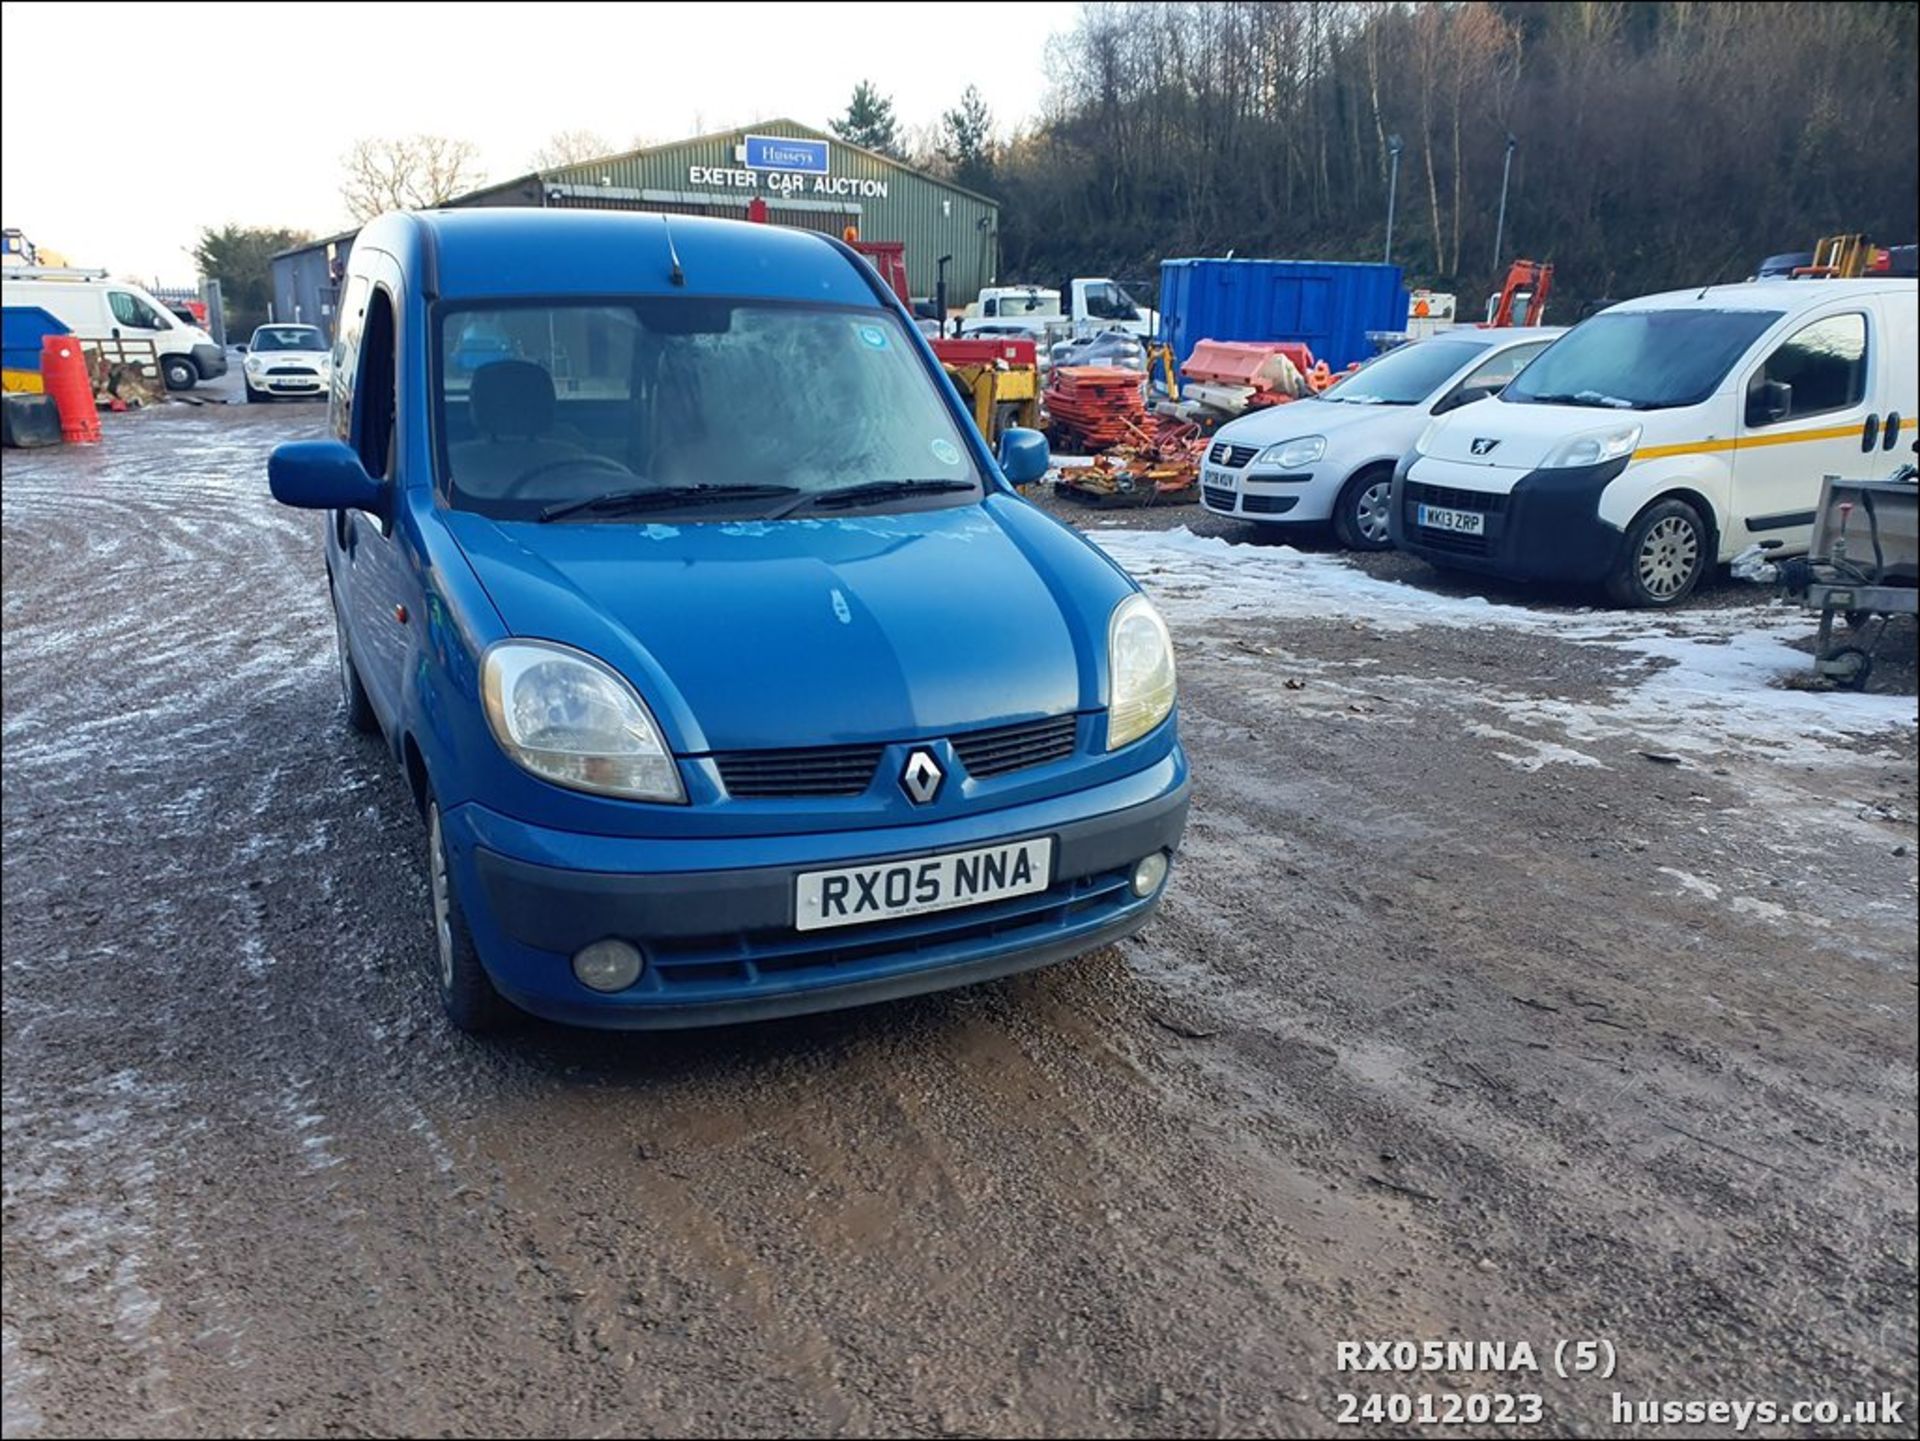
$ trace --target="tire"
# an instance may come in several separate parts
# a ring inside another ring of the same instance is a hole
[[[333,600],[338,665],[343,705],[348,723],[354,731],[368,735],[379,734],[379,723],[349,650],[336,596]]]
[[[198,369],[190,357],[182,356],[170,356],[162,358],[161,369],[167,390],[178,391],[190,390],[198,383],[199,377]]]
[[[1678,604],[1691,594],[1710,565],[1708,528],[1695,508],[1686,501],[1670,498],[1650,506],[1639,515],[1628,530],[1619,561],[1604,585],[1609,599],[1619,605],[1637,608],[1667,608]]]
[[[508,1029],[520,1014],[498,993],[479,958],[466,923],[446,846],[437,800],[429,793],[427,804],[430,900],[433,927],[434,985],[448,1020],[457,1028],[470,1034],[486,1034]]]
[[[1350,478],[1342,488],[1333,510],[1333,529],[1336,537],[1345,548],[1357,551],[1379,551],[1391,548],[1388,522],[1391,505],[1392,469],[1376,467],[1362,471]]]
[[[245,402],[250,403],[266,403],[271,400],[271,396],[265,392],[259,391],[248,382],[243,382],[245,389]]]

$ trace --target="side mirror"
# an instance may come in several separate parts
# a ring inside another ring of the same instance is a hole
[[[1769,380],[1759,380],[1750,388],[1747,406],[1747,424],[1752,425],[1771,424],[1787,418],[1791,411],[1792,386],[1788,383]]]
[[[278,502],[292,507],[326,510],[357,509],[382,518],[386,514],[388,491],[386,484],[368,475],[356,451],[337,439],[283,443],[272,452],[268,468],[271,493]]]
[[[233,347],[238,353],[247,353],[248,347],[245,343],[237,344]]]
[[[1005,431],[1000,441],[998,461],[1008,481],[1016,486],[1034,483],[1044,477],[1050,465],[1050,448],[1047,438],[1040,431],[1014,426]]]

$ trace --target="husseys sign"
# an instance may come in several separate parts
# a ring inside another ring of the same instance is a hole
[[[829,143],[823,141],[748,134],[735,152],[738,165],[731,167],[690,165],[687,178],[690,185],[734,190],[765,191],[779,195],[810,194],[826,197],[888,198],[888,181],[830,175]]]

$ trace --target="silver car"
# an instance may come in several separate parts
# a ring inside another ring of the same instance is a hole
[[[1340,541],[1353,550],[1379,550],[1389,547],[1388,521],[1391,480],[1395,466],[1433,417],[1497,393],[1558,336],[1563,329],[1458,327],[1387,351],[1316,397],[1267,408],[1228,423],[1217,432],[1202,467],[1202,503],[1209,511],[1267,525],[1330,525]]]

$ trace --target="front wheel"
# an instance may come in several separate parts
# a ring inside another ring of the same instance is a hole
[[[1617,604],[1638,608],[1663,608],[1677,605],[1693,592],[1708,564],[1708,529],[1696,509],[1686,501],[1669,498],[1645,509],[1628,530],[1618,563],[1606,582],[1607,596]]]
[[[170,356],[162,360],[162,372],[167,389],[177,391],[191,390],[197,383],[199,376],[197,368],[190,357]]]
[[[1343,486],[1333,512],[1333,527],[1337,538],[1345,548],[1360,551],[1380,551],[1390,547],[1389,518],[1391,507],[1392,471],[1387,469],[1375,469],[1358,473]]]
[[[427,811],[430,886],[434,928],[435,986],[448,1019],[458,1028],[474,1035],[495,1032],[509,1027],[519,1014],[497,991],[478,956],[460,904],[437,800],[429,796]]]

